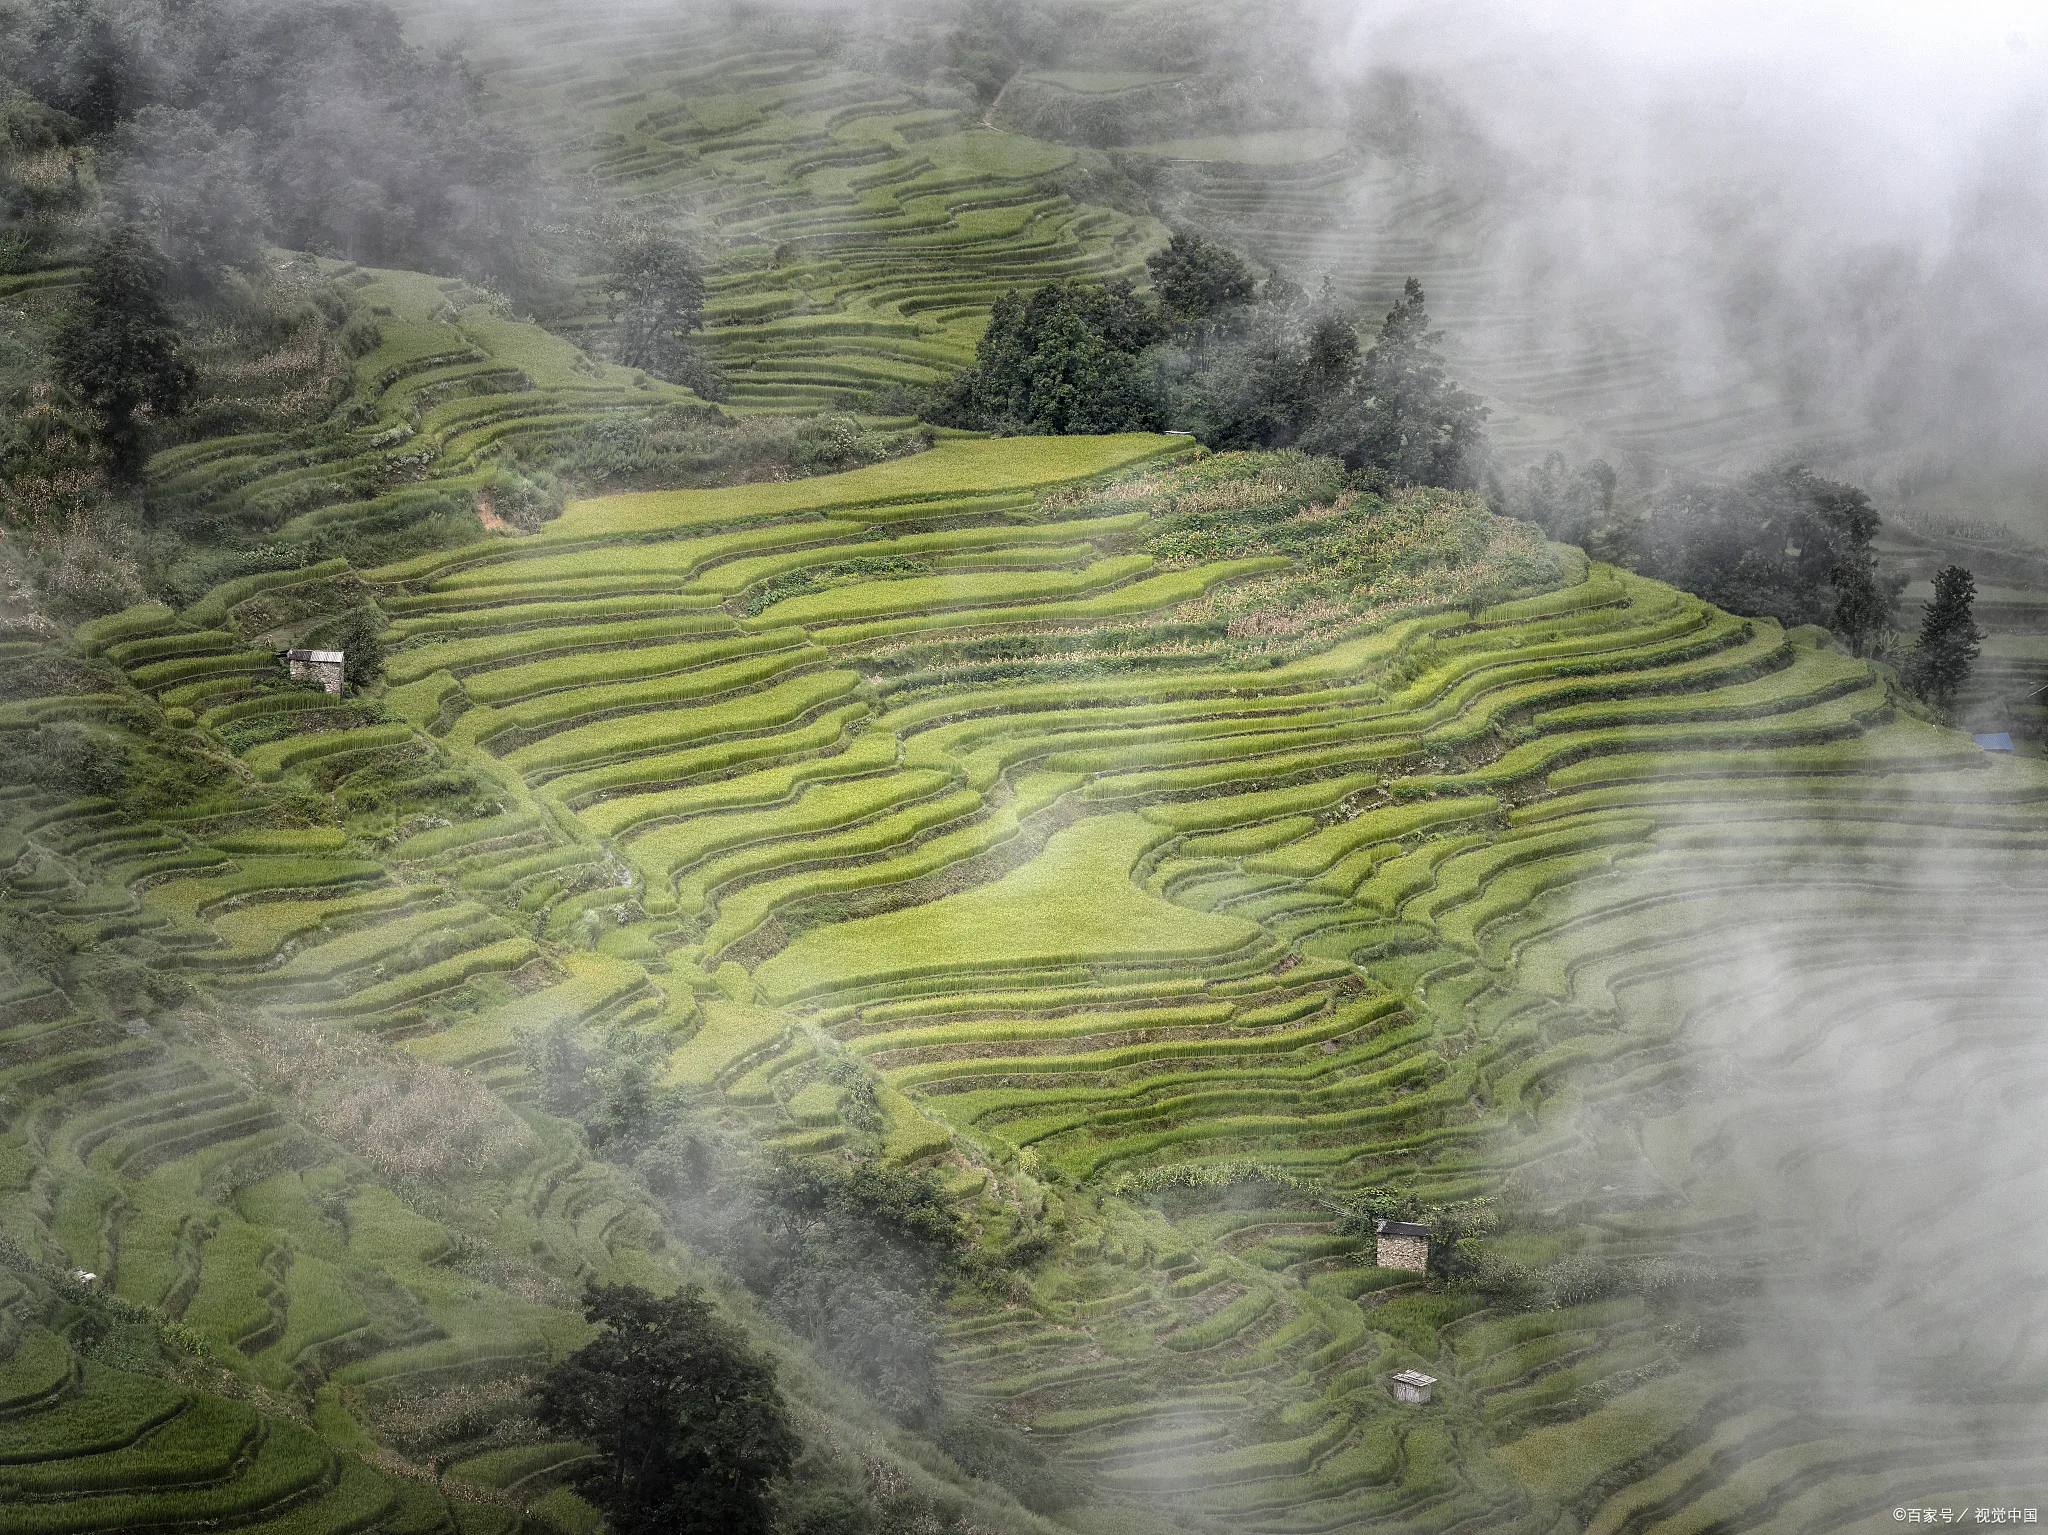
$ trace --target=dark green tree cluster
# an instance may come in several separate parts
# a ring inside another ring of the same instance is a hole
[[[0,80],[40,108],[57,132],[90,139],[112,166],[107,185],[117,210],[159,244],[178,292],[206,291],[229,269],[253,262],[266,242],[374,263],[459,273],[516,287],[530,277],[538,182],[528,150],[481,117],[475,83],[458,56],[428,54],[406,41],[399,12],[375,0],[298,4],[240,0],[26,0],[0,28]]]
[[[940,411],[941,420],[1007,433],[1086,434],[1158,429],[1164,408],[1144,352],[1167,333],[1159,318],[1126,281],[1097,286],[1065,280],[1026,295],[1014,289],[996,301],[974,365],[956,378]]]
[[[1496,486],[1492,498],[1506,513],[1538,524],[1551,538],[1605,555],[1604,545],[1616,536],[1618,473],[1602,458],[1571,467],[1561,453],[1551,452],[1541,464],[1531,466],[1511,484]]]
[[[1163,314],[1174,324],[1198,324],[1221,312],[1252,303],[1257,290],[1256,275],[1244,261],[1229,250],[1199,236],[1184,232],[1173,234],[1166,249],[1153,255],[1147,263]]]
[[[943,423],[1008,433],[1086,433],[1143,430],[1184,430],[1216,450],[1296,447],[1339,459],[1380,486],[1415,485],[1466,488],[1476,484],[1484,456],[1484,407],[1451,379],[1420,283],[1411,278],[1369,347],[1328,293],[1314,301],[1284,282],[1259,283],[1251,267],[1234,253],[1197,235],[1182,233],[1147,261],[1156,303],[1148,303],[1128,284],[1061,283],[999,299],[973,365],[927,408]]]
[[[1762,473],[1732,485],[1682,484],[1652,499],[1649,517],[1636,533],[1637,569],[1700,595],[1734,612],[1774,618],[1789,625],[1812,623],[1833,628],[1857,655],[1867,654],[1889,628],[1900,583],[1879,575],[1873,544],[1881,520],[1865,492],[1849,484],[1823,479],[1801,465]]]
[[[1326,299],[1313,305],[1289,290],[1251,309],[1233,308],[1224,314],[1227,322],[1183,329],[1181,344],[1161,357],[1161,374],[1175,422],[1217,450],[1274,449],[1296,446],[1356,375],[1362,346],[1353,323]]]
[[[1339,457],[1352,469],[1371,469],[1390,483],[1465,488],[1475,484],[1486,412],[1476,396],[1458,386],[1449,376],[1441,348],[1442,332],[1431,330],[1421,283],[1410,277],[1401,300],[1388,312],[1379,334],[1354,371],[1321,402],[1297,441],[1305,450]]]
[[[1828,627],[1858,656],[1875,653],[1890,633],[1902,578],[1881,572],[1874,545],[1882,521],[1865,491],[1797,465],[1759,473],[1733,483],[1684,479],[1648,491],[1639,486],[1624,497],[1615,468],[1599,458],[1572,467],[1555,452],[1508,482],[1492,481],[1489,494],[1499,511],[1539,524],[1551,537],[1694,592],[1735,613]]]
[[[772,1485],[792,1467],[802,1447],[775,1384],[774,1365],[753,1350],[742,1330],[720,1316],[694,1286],[663,1299],[636,1285],[591,1284],[585,1295],[585,1317],[601,1329],[597,1337],[556,1364],[534,1389],[539,1423],[592,1445],[597,1453],[578,1479],[578,1490],[602,1512],[612,1535],[763,1535],[773,1528]]]
[[[1909,679],[1925,700],[1944,711],[1950,710],[1966,684],[1981,649],[1982,633],[1973,616],[1975,584],[1971,571],[1952,564],[1936,574],[1933,599],[1924,605],[1917,645],[1905,668]]]

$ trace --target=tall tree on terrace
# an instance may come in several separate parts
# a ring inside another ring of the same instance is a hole
[[[1304,450],[1340,456],[1350,468],[1376,471],[1390,483],[1469,489],[1476,481],[1486,410],[1476,396],[1451,381],[1441,347],[1443,332],[1430,330],[1423,287],[1411,277],[1347,389],[1301,437]]]
[[[1257,282],[1252,269],[1232,251],[1198,235],[1183,232],[1172,236],[1167,247],[1148,258],[1146,264],[1163,310],[1170,319],[1179,324],[1202,321],[1222,311],[1252,302]]]
[[[1948,710],[1967,681],[1981,647],[1982,632],[1973,619],[1975,587],[1972,573],[1960,566],[1949,565],[1935,577],[1933,600],[1924,606],[1918,646],[1911,664],[1912,679],[1923,697],[1938,708]]]
[[[132,227],[119,227],[100,238],[93,250],[79,292],[60,323],[51,345],[57,381],[95,413],[110,468],[119,479],[138,478],[144,461],[143,433],[147,419],[173,416],[190,405],[197,391],[196,371],[182,353],[182,338],[168,306],[166,265],[148,240]]]
[[[1867,656],[1880,638],[1890,630],[1898,588],[1878,574],[1877,559],[1866,539],[1845,549],[1830,570],[1829,579],[1836,596],[1830,627],[1847,641],[1854,656]]]
[[[612,247],[604,280],[609,314],[616,327],[613,352],[622,365],[641,369],[666,380],[687,385],[708,399],[723,398],[724,378],[695,347],[689,336],[702,327],[707,287],[694,253],[684,241],[662,230],[640,229],[621,237]]]
[[[664,1300],[639,1286],[592,1284],[585,1293],[585,1316],[605,1330],[552,1368],[534,1390],[542,1426],[575,1435],[597,1447],[597,1462],[580,1480],[579,1491],[601,1510],[613,1535],[764,1535],[772,1528],[767,1486],[792,1466],[801,1447],[775,1386],[773,1364],[753,1352],[739,1328],[719,1317],[694,1285]]]

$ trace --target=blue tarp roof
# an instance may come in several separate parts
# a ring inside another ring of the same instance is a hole
[[[2015,747],[2008,732],[1973,734],[1973,739],[1979,746],[1988,751],[2014,751]]]

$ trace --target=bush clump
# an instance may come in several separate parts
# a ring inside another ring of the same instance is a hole
[[[70,797],[119,798],[129,780],[131,771],[127,753],[120,740],[108,731],[67,721],[39,725],[29,731],[10,731],[0,736],[0,768],[9,783],[29,784]]]
[[[566,501],[560,480],[553,473],[538,469],[500,466],[476,492],[477,508],[487,527],[496,519],[524,532],[537,531],[542,524],[560,516]]]

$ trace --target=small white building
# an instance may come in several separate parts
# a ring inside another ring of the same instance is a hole
[[[291,679],[316,683],[330,694],[339,695],[344,691],[345,653],[341,651],[293,648],[284,653]]]
[[[1391,1375],[1392,1392],[1397,1401],[1413,1404],[1426,1404],[1432,1401],[1432,1388],[1438,1382],[1436,1378],[1415,1370],[1405,1370]]]
[[[1430,1228],[1421,1224],[1381,1219],[1376,1226],[1376,1263],[1378,1267],[1426,1273],[1428,1269]]]

